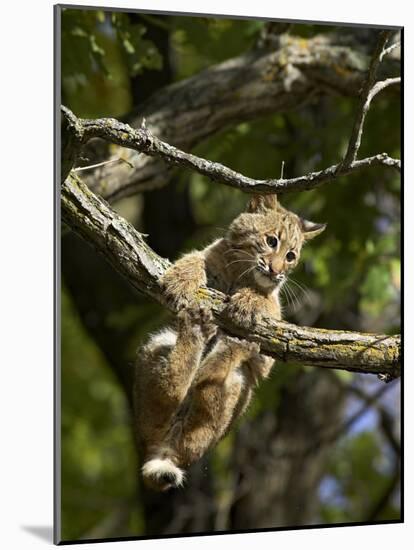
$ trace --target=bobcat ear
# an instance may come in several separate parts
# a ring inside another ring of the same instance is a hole
[[[324,231],[328,224],[320,224],[316,223],[300,218],[301,227],[303,235],[305,240],[310,240],[317,236]]]
[[[276,194],[268,194],[262,195],[254,194],[250,199],[247,208],[247,212],[252,213],[262,212],[266,210],[271,210],[276,208],[278,203]]]

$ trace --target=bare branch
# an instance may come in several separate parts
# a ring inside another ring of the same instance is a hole
[[[365,403],[366,407],[374,406],[378,413],[380,418],[380,426],[384,436],[397,457],[401,457],[401,445],[395,435],[394,420],[390,415],[385,406],[379,401],[378,397],[382,397],[387,388],[393,387],[393,383],[386,385],[382,385],[378,391],[372,395],[368,394],[359,386],[352,386],[348,389]]]
[[[129,167],[133,168],[133,167],[130,162],[122,158],[114,158],[116,159],[112,159],[98,163],[91,165],[79,167],[75,168],[74,171],[77,172],[85,171],[93,169],[115,163],[121,162],[126,163]]]
[[[391,84],[401,82],[399,78],[385,80],[381,83],[374,84],[380,62],[383,57],[384,47],[391,35],[391,31],[380,31],[376,47],[372,57],[367,76],[361,91],[360,100],[353,128],[346,153],[341,164],[346,167],[351,165],[357,159],[357,155],[360,148],[365,119],[369,109],[371,101],[378,92]]]
[[[400,169],[400,162],[384,153],[356,161],[367,100],[390,84],[395,83],[398,79],[388,79],[371,87],[386,39],[381,35],[364,89],[362,108],[359,113],[350,142],[352,160],[298,178],[258,180],[244,176],[219,163],[212,162],[183,151],[155,137],[148,128],[144,117],[139,130],[113,119],[81,120],[66,108],[62,107],[64,136],[62,201],[64,221],[95,247],[108,259],[115,269],[127,277],[133,286],[166,305],[159,283],[160,277],[169,263],[155,254],[145,243],[141,235],[100,200],[74,175],[66,176],[71,168],[82,145],[96,137],[149,156],[162,159],[168,166],[175,165],[188,167],[214,180],[250,193],[279,193],[309,189],[334,180],[340,175],[348,174],[367,166],[379,164]],[[225,295],[211,289],[205,288],[198,291],[198,299],[207,302],[216,316],[217,324],[231,333],[260,343],[264,352],[280,360],[382,375],[389,379],[400,375],[400,336],[374,335],[351,332],[321,330],[264,320],[260,325],[247,329],[236,324],[225,313]]]
[[[370,92],[367,100],[368,102],[368,108],[372,99],[381,91],[387,87],[394,84],[399,84],[401,83],[401,79],[400,77],[396,77],[394,78],[390,78],[380,81],[377,82],[372,88]]]
[[[282,34],[271,50],[256,50],[212,66],[189,78],[175,83],[158,91],[143,104],[139,106],[139,111],[128,121],[133,128],[139,128],[142,118],[146,118],[147,128],[160,139],[184,151],[191,151],[194,146],[226,127],[271,114],[284,113],[307,104],[320,95],[356,96],[364,80],[370,59],[366,50],[369,40],[360,41],[350,33],[345,43],[339,34],[329,33],[306,39],[297,36]],[[126,150],[121,155],[132,163],[134,168],[116,164],[99,168],[85,177],[85,181],[94,192],[111,201],[143,191],[158,188],[168,183],[172,171],[157,158],[138,154],[132,150]],[[399,76],[399,59],[390,57],[381,64],[378,75],[382,78]],[[121,156],[116,147],[112,147],[110,154],[103,148],[95,162]],[[93,158],[96,149],[87,152],[87,156]]]
[[[377,391],[370,395],[365,393],[361,390],[359,393],[355,392],[364,402],[362,406],[352,415],[333,433],[329,437],[329,441],[334,441],[348,432],[351,427],[369,410],[379,402],[386,392],[390,390],[393,386],[392,382],[391,384],[382,384]],[[354,388],[345,387],[348,390],[354,391]]]
[[[92,138],[99,137],[105,140],[142,153],[162,159],[168,165],[182,166],[190,168],[211,179],[249,193],[275,193],[282,194],[287,192],[308,190],[333,181],[340,176],[350,174],[368,166],[383,165],[400,170],[400,161],[389,157],[385,152],[353,162],[349,165],[337,164],[318,172],[312,172],[306,175],[289,179],[278,178],[280,179],[257,180],[243,175],[219,163],[210,161],[183,151],[169,144],[162,141],[152,134],[145,124],[136,130],[125,124],[113,119],[97,119],[93,120],[77,118],[64,106],[62,112],[64,116],[69,116],[71,121],[75,120],[79,138],[78,148]],[[63,177],[67,176],[64,172]]]
[[[381,397],[392,387],[392,383],[387,385],[382,385],[374,394],[369,396],[364,394],[363,392],[355,392],[358,397],[364,400],[364,404],[342,424],[314,438],[310,444],[305,447],[297,448],[292,452],[288,453],[284,453],[279,457],[288,458],[294,458],[300,455],[304,456],[308,456],[314,453],[322,447],[333,443],[346,435],[350,429],[372,406],[376,406]],[[341,383],[340,385],[343,392],[350,391],[354,392],[354,387],[346,386]]]
[[[198,299],[205,302],[211,307],[218,325],[230,333],[259,343],[263,352],[281,361],[290,361],[327,368],[336,368],[358,372],[379,374],[384,373],[393,378],[400,375],[400,336],[378,335],[344,331],[338,331],[301,327],[288,323],[265,320],[259,325],[246,328],[238,325],[226,315],[226,295],[209,288],[200,288],[197,294]],[[160,286],[160,278],[170,263],[151,250],[145,242],[142,235],[116,213],[103,201],[96,197],[78,177],[72,173],[63,183],[61,192],[62,208],[62,218],[69,226],[102,254],[117,271],[127,278],[133,287],[168,307]]]
[[[388,47],[383,50],[380,56],[380,61],[382,61],[384,57],[391,53],[393,51],[401,46],[401,42],[399,41],[395,42],[395,43]]]

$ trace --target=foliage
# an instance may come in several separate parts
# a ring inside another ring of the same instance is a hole
[[[75,106],[79,115],[93,117],[109,111],[114,116],[121,115],[130,110],[131,104],[129,77],[140,73],[146,69],[159,70],[162,66],[162,59],[155,45],[145,37],[146,29],[144,25],[131,22],[127,14],[120,12],[107,13],[102,10],[83,10],[63,8],[61,25],[62,31],[62,92],[64,101]]]
[[[312,191],[289,195],[282,199],[284,205],[312,220],[328,223],[328,230],[302,252],[303,261],[291,284],[291,295],[285,295],[287,318],[295,322],[340,329],[360,329],[371,331],[398,331],[400,310],[400,183],[396,173],[376,167]],[[129,512],[110,536],[145,533],[144,517],[137,503],[136,460],[126,399],[105,358],[81,323],[68,292],[62,295],[62,506],[64,539],[78,539],[102,523],[115,507],[127,505]],[[154,23],[168,31],[175,80],[183,79],[215,63],[250,50],[256,42],[264,23],[247,20],[213,19],[178,16],[143,16],[131,19],[127,13],[64,9],[62,16],[62,91],[66,104],[80,116],[121,116],[132,109],[131,80],[142,81],[163,68],[167,61],[148,37],[148,27]],[[356,103],[351,97],[318,97],[305,108],[231,126],[196,147],[195,153],[222,163],[255,178],[278,177],[284,161],[284,176],[293,177],[337,163],[346,148]],[[374,422],[365,432],[344,436],[331,454],[328,469],[320,487],[319,520],[325,522],[362,521],[391,478],[390,468],[380,466],[385,443],[377,435],[378,427]],[[189,192],[195,229],[187,234],[180,251],[201,245],[222,234],[230,220],[245,207],[245,194],[208,180],[198,174],[180,170],[175,179],[176,192],[184,198]],[[400,105],[398,96],[391,93],[375,99],[367,120],[360,156],[385,151],[397,158],[400,153]],[[139,340],[165,321],[165,312],[138,296],[126,307],[118,305],[100,321],[114,331],[129,334],[124,353],[131,358]],[[283,364],[260,389],[246,417],[251,421],[265,411],[276,411],[281,388],[293,383],[301,368]],[[211,454],[216,503],[225,503],[228,495],[230,458],[235,439],[232,432]],[[294,24],[294,32],[306,36],[335,28]],[[380,514],[382,519],[399,518],[399,507],[395,497]],[[139,213],[134,223],[145,230]],[[350,383],[349,377],[337,377],[342,384]]]
[[[62,444],[62,528],[66,539],[74,539],[86,533],[111,512],[115,506],[121,506],[129,503],[135,498],[136,489],[130,482],[136,474],[137,467],[129,422],[129,412],[125,398],[104,358],[86,332],[71,304],[67,292],[62,287],[62,371],[61,385],[62,413],[61,418]],[[127,520],[134,523],[134,529],[140,529],[139,517],[131,515]]]
[[[327,476],[321,486],[322,496],[321,519],[329,523],[336,522],[341,523],[361,521],[361,517],[368,520],[370,508],[378,501],[390,482],[393,475],[393,464],[388,462],[383,455],[381,442],[374,431],[364,431],[345,440],[334,450]],[[387,505],[375,519],[399,519],[399,514],[398,502],[390,501]]]

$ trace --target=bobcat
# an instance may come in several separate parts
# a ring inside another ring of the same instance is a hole
[[[309,222],[286,210],[278,203],[276,195],[255,195],[248,204],[247,211],[239,215],[231,224],[225,237],[214,242],[203,250],[186,254],[167,270],[161,282],[166,296],[178,310],[175,325],[151,336],[146,344],[139,350],[135,371],[134,404],[138,441],[142,450],[143,461],[142,474],[147,486],[160,491],[183,485],[185,469],[197,460],[226,434],[234,422],[245,410],[251,398],[254,386],[269,374],[274,360],[260,353],[259,345],[232,337],[218,330],[213,322],[211,313],[195,302],[194,295],[199,287],[207,285],[230,295],[226,311],[234,319],[242,324],[259,322],[263,316],[281,320],[279,292],[290,271],[297,265],[304,242],[320,234],[327,226]]]

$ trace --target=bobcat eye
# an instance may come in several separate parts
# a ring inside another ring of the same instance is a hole
[[[277,237],[273,236],[269,236],[266,238],[266,242],[268,246],[272,248],[276,248],[278,244],[278,240]]]
[[[293,251],[289,251],[286,255],[286,258],[288,262],[291,262],[295,260],[296,259],[296,255]]]

